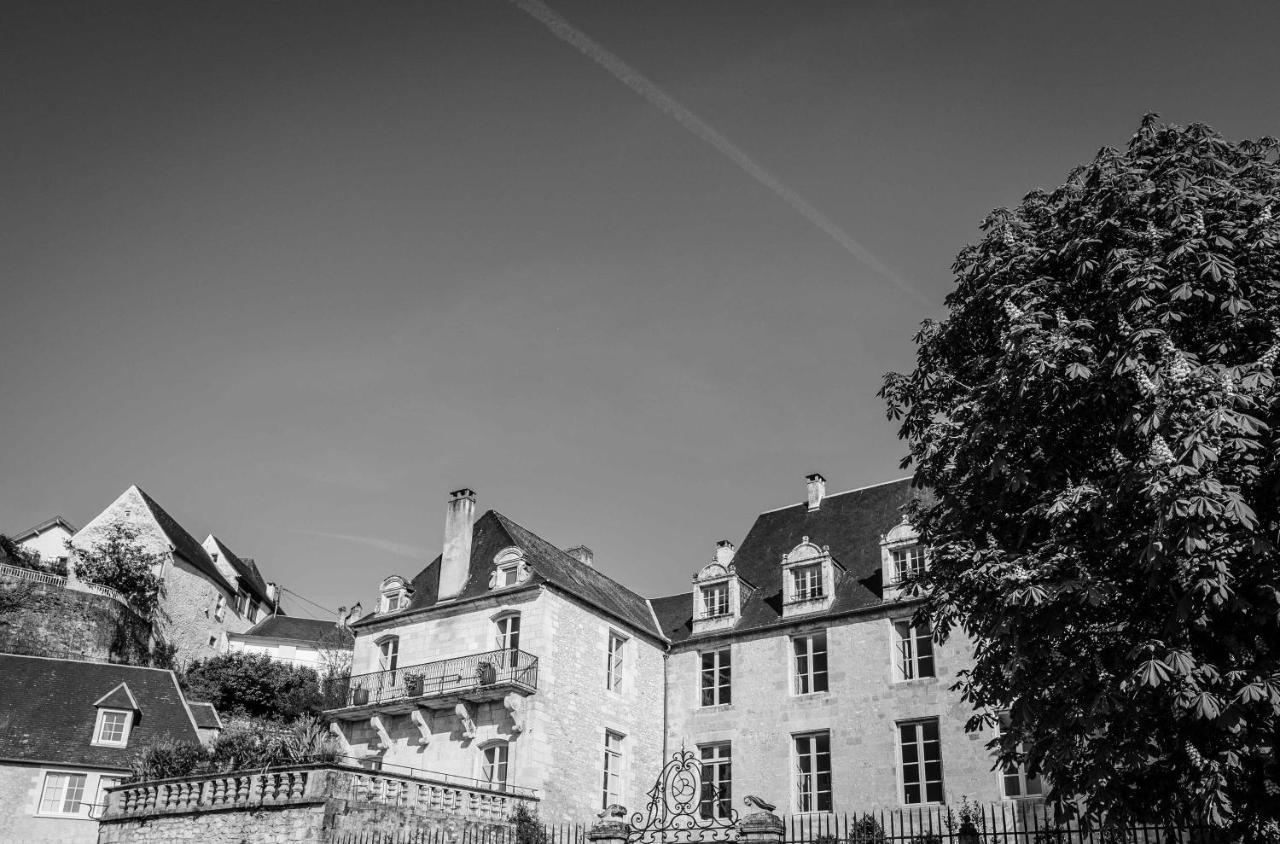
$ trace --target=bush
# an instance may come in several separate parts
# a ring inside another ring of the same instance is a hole
[[[873,816],[864,814],[850,825],[848,832],[848,844],[884,844],[885,834],[881,825]]]
[[[516,839],[516,844],[546,844],[548,840],[546,829],[540,819],[536,809],[531,810],[523,803],[519,803],[510,818],[515,823]]]
[[[0,562],[11,566],[63,576],[67,576],[67,564],[61,560],[45,561],[40,554],[20,545],[4,534],[0,534]]]
[[[147,551],[141,543],[139,531],[133,526],[117,522],[106,526],[101,533],[81,545],[67,545],[75,560],[76,575],[82,581],[113,589],[120,593],[144,614],[151,615],[159,604],[161,582],[157,573],[165,561],[165,556]]]
[[[335,761],[340,753],[335,740],[322,720],[308,717],[283,727],[266,720],[232,721],[207,748],[194,743],[173,741],[167,738],[144,748],[133,766],[131,779],[135,781],[204,774],[220,774],[234,771],[262,769],[273,766]]]
[[[144,748],[131,765],[131,781],[150,780],[187,776],[198,772],[204,768],[207,758],[206,750],[197,743],[175,741],[171,739],[165,738]]]
[[[323,708],[319,678],[314,670],[278,662],[263,654],[228,653],[191,663],[183,674],[182,684],[189,697],[210,702],[221,712],[229,715],[272,720],[281,723],[291,723],[301,717],[318,715]]]

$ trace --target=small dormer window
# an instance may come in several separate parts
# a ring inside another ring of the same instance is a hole
[[[800,543],[782,558],[783,580],[783,616],[788,616],[827,610],[834,601],[834,590],[837,574],[844,569],[832,558],[828,547],[813,544],[806,535]]]
[[[882,556],[882,572],[885,585],[885,598],[896,598],[905,582],[909,582],[923,573],[928,567],[927,547],[920,543],[918,534],[905,515],[899,524],[895,525],[881,540]]]
[[[396,574],[384,579],[380,587],[380,613],[387,613],[397,612],[408,608],[411,600],[412,590],[404,579]]]
[[[727,582],[720,582],[701,587],[704,617],[711,618],[729,614],[729,591]]]
[[[717,546],[715,559],[706,565],[693,576],[694,589],[692,593],[693,615],[693,632],[697,634],[710,631],[731,628],[737,621],[742,604],[752,586],[740,578],[733,562],[734,550],[733,542],[722,540]]]
[[[119,710],[99,709],[93,744],[122,747],[126,746],[132,715],[129,711]]]
[[[924,552],[920,545],[915,544],[902,548],[895,549],[891,551],[894,574],[894,582],[898,583],[917,576],[923,573],[925,567]]]
[[[488,585],[490,589],[499,589],[517,586],[527,581],[530,575],[530,570],[525,558],[524,551],[518,547],[512,546],[501,551],[494,558],[493,568]]]
[[[825,593],[821,565],[816,564],[795,568],[791,570],[793,585],[792,593],[794,601],[808,601],[822,598]]]

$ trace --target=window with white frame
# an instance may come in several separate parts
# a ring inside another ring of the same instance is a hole
[[[801,695],[828,691],[827,637],[825,630],[810,634],[797,636],[792,638],[792,645],[794,660],[794,676],[793,689],[795,694]]]
[[[832,811],[832,789],[830,739],[829,731],[794,736],[795,793],[794,798],[794,810],[799,813]]]
[[[895,681],[904,681],[935,676],[933,644],[931,634],[931,627],[927,622],[919,627],[912,625],[910,618],[893,621],[894,643]]]
[[[104,708],[98,710],[92,744],[119,747],[126,747],[132,718],[132,712],[125,710],[108,709]]]
[[[822,569],[821,563],[791,569],[793,600],[798,601],[814,600],[824,596]]]
[[[722,649],[700,653],[700,674],[701,706],[727,705],[731,703],[731,650],[727,647]]]
[[[394,671],[398,666],[398,661],[399,639],[397,636],[389,636],[378,642],[379,654],[379,671]]]
[[[1015,799],[1039,797],[1044,794],[1043,783],[1039,775],[1029,775],[1025,764],[1003,766],[1001,778],[1003,796],[1008,799]],[[997,736],[1003,735],[1009,729],[1010,715],[1007,711],[999,714]],[[1020,753],[1022,748],[1018,748]]]
[[[622,804],[622,776],[624,761],[624,735],[611,731],[606,731],[603,751],[602,808],[615,804]]]
[[[729,742],[699,745],[701,768],[701,790],[699,806],[700,815],[704,818],[731,818],[732,788],[732,769],[731,746]]]
[[[216,601],[213,616],[216,621],[222,621],[225,615],[226,601],[223,595],[219,594]]]
[[[939,724],[937,718],[898,724],[899,742],[903,791],[903,804],[943,803],[943,782]]]
[[[48,772],[45,776],[39,807],[39,815],[83,815],[86,808],[84,801],[87,779],[87,774],[63,772]]]
[[[608,642],[608,650],[606,688],[611,691],[620,692],[622,688],[623,676],[625,664],[625,655],[626,637],[614,632],[610,632]]]
[[[483,759],[482,764],[482,779],[489,787],[505,790],[508,780],[509,745],[504,741],[496,741],[482,748]]]
[[[896,548],[890,552],[894,570],[892,579],[893,583],[899,583],[919,575],[925,570],[926,564],[924,549],[919,543],[904,547]]]
[[[711,618],[729,614],[729,585],[726,581],[701,587],[702,607],[704,617]]]
[[[499,566],[496,571],[495,582],[495,588],[499,588],[513,586],[518,583],[519,565],[518,561]]]
[[[520,646],[520,640],[521,618],[519,613],[513,613],[495,618],[495,645],[497,650],[518,650]]]

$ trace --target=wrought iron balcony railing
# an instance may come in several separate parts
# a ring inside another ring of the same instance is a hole
[[[502,649],[448,659],[399,667],[395,669],[356,675],[341,681],[329,683],[325,691],[327,710],[414,700],[447,697],[470,697],[474,693],[496,691],[503,687],[515,687],[529,692],[537,690],[538,658],[534,655],[517,649]]]

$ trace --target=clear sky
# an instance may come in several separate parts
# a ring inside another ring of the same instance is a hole
[[[647,596],[682,591],[722,537],[740,541],[756,513],[801,500],[805,473],[821,471],[836,491],[899,477],[902,449],[875,393],[885,370],[911,368],[913,332],[922,318],[942,316],[951,262],[988,211],[1055,184],[1102,146],[1124,144],[1146,110],[1176,122],[1205,121],[1233,139],[1280,133],[1280,3],[765,2],[553,0],[554,10],[688,111],[662,110],[518,6],[499,0],[444,2],[61,3],[7,2],[0,16],[0,388],[0,530],[15,531],[58,512],[81,524],[137,482],[198,538],[212,531],[284,585],[329,607],[370,600],[385,574],[412,575],[439,552],[447,491],[460,487],[560,546],[591,545],[599,568]],[[689,127],[690,114],[777,181],[768,185]],[[789,191],[885,268],[875,270],[781,195]]]

